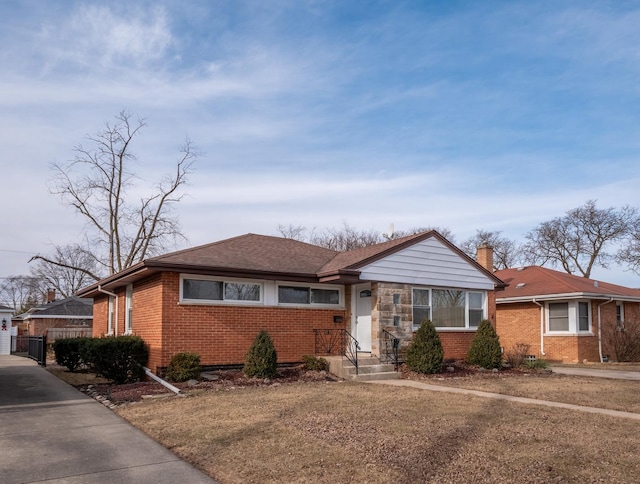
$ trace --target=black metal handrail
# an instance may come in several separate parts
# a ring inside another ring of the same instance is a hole
[[[381,353],[380,358],[381,361],[387,363],[385,362],[393,363],[395,372],[399,370],[399,354],[400,340],[387,330],[382,329]]]
[[[46,367],[46,343],[47,339],[46,335],[42,336],[35,336],[29,337],[28,352],[28,357],[36,361],[40,365]]]
[[[345,329],[314,329],[315,337],[315,351],[316,355],[339,355],[347,358],[355,366],[356,376],[358,373],[358,358],[357,353],[360,348],[358,341]]]

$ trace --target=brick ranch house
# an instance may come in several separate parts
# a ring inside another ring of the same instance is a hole
[[[464,358],[481,319],[495,320],[495,290],[504,286],[502,281],[436,232],[429,231],[346,252],[338,252],[286,238],[249,234],[148,259],[80,291],[77,295],[94,299],[94,336],[134,334],[142,337],[150,347],[150,368],[160,374],[177,352],[190,351],[200,353],[202,366],[241,365],[258,331],[266,329],[274,341],[280,363],[300,362],[303,355],[317,353],[317,333],[324,335],[347,330],[358,342],[360,351],[379,356],[384,329],[389,331],[404,344],[408,343],[424,318],[430,318],[438,328],[447,358]]]
[[[587,361],[598,362],[605,357],[613,357],[615,351],[607,344],[612,332],[624,330],[625,322],[640,322],[640,290],[611,284],[536,266],[530,266],[521,268],[496,271],[495,275],[509,285],[496,299],[496,328],[503,348],[508,352],[518,343],[528,344],[530,355],[546,360],[571,363]]]

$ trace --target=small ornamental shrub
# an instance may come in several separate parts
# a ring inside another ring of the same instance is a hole
[[[502,366],[502,352],[498,336],[489,320],[483,320],[480,323],[468,353],[467,359],[470,364],[477,365],[486,369],[499,368]]]
[[[148,348],[142,339],[137,336],[119,336],[115,337],[93,338],[88,346],[92,368],[97,374],[113,381],[118,384],[135,382],[144,376],[144,368],[148,360]]]
[[[530,345],[523,342],[519,342],[514,344],[510,350],[505,353],[505,362],[513,368],[519,367],[523,365],[526,356],[530,354]]]
[[[271,338],[266,330],[262,330],[256,337],[245,358],[245,363],[243,371],[247,377],[270,378],[274,377],[277,373],[277,353]]]
[[[439,373],[442,368],[444,353],[440,339],[431,321],[425,320],[417,331],[407,349],[406,354],[405,362],[409,370],[425,374]]]
[[[523,365],[527,368],[532,369],[544,369],[548,367],[548,363],[544,360],[540,359],[536,359],[534,360],[525,360]]]
[[[303,365],[303,369],[307,371],[328,371],[329,367],[328,361],[324,358],[311,355],[302,355]]]
[[[55,340],[52,346],[55,356],[56,363],[67,368],[71,372],[75,372],[86,369],[88,361],[87,360],[87,355],[84,346],[90,338],[81,337],[79,338],[63,338]]]
[[[166,375],[169,380],[176,382],[183,382],[191,379],[195,380],[199,379],[201,370],[200,365],[200,355],[196,353],[186,352],[182,352],[174,355],[171,360],[167,369]]]

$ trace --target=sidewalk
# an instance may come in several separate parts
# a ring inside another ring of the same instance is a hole
[[[552,366],[551,368],[554,373],[569,375],[580,376],[615,379],[634,380],[640,380],[640,372],[634,371],[616,370],[598,369],[580,368],[556,366]]]
[[[173,484],[177,482],[210,483],[214,481],[138,430],[101,404],[58,379],[29,359],[15,356],[0,356],[0,481],[5,484],[29,483],[45,481],[49,483],[134,483]]]
[[[412,380],[380,380],[367,382],[373,384],[384,384],[388,385],[410,387],[430,391],[461,394],[525,404],[536,405],[599,414],[636,420],[640,420],[640,414],[636,413],[605,409],[601,408],[577,405],[530,398],[513,396],[509,395],[454,387],[449,387],[424,383]]]

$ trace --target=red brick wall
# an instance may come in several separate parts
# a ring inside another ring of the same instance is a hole
[[[597,332],[597,305],[595,301],[592,305],[592,328],[593,335],[569,335],[565,336],[545,335],[544,340],[544,355],[541,354],[540,341],[540,307],[533,302],[526,303],[498,304],[497,311],[496,329],[505,353],[510,352],[517,343],[529,343],[529,354],[550,361],[573,362],[581,362],[585,359],[592,362],[599,361],[599,354]],[[615,322],[615,305],[612,304],[613,318]],[[603,313],[606,306],[602,306]]]
[[[466,359],[468,351],[477,332],[452,332],[454,331],[446,332],[439,331],[438,334],[442,344],[444,352],[444,358],[449,359],[462,360]]]
[[[200,353],[202,365],[242,364],[246,353],[259,330],[266,329],[274,341],[279,362],[298,362],[304,354],[313,354],[315,343],[313,328],[346,328],[346,310],[240,306],[230,305],[179,305],[179,273],[163,273],[134,284],[133,297],[133,333],[143,338],[150,348],[149,368],[154,369],[167,366],[173,355],[182,351],[190,351]],[[96,336],[107,335],[108,296],[104,295],[94,299],[94,331]],[[123,287],[118,292],[118,333],[122,334],[124,330],[125,296]],[[335,315],[342,316],[344,323],[340,326],[332,321]]]
[[[500,341],[501,346],[504,348],[505,354],[511,351],[516,344],[521,343],[529,344],[529,354],[537,356],[539,358],[543,358],[540,353],[540,309],[535,303],[513,303],[498,305],[496,313],[496,328]]]
[[[193,351],[200,354],[202,365],[242,364],[246,353],[260,330],[267,330],[274,342],[278,355],[278,362],[299,362],[304,354],[314,354],[315,342],[313,329],[322,328],[345,328],[347,320],[345,309],[314,309],[255,306],[217,305],[179,305],[179,275],[175,273],[164,273],[162,279],[164,283],[162,335],[163,349],[161,356],[153,360],[156,367],[167,366],[172,356],[180,351]],[[344,323],[340,325],[333,323],[333,316],[342,316]],[[138,301],[134,298],[134,310]]]

